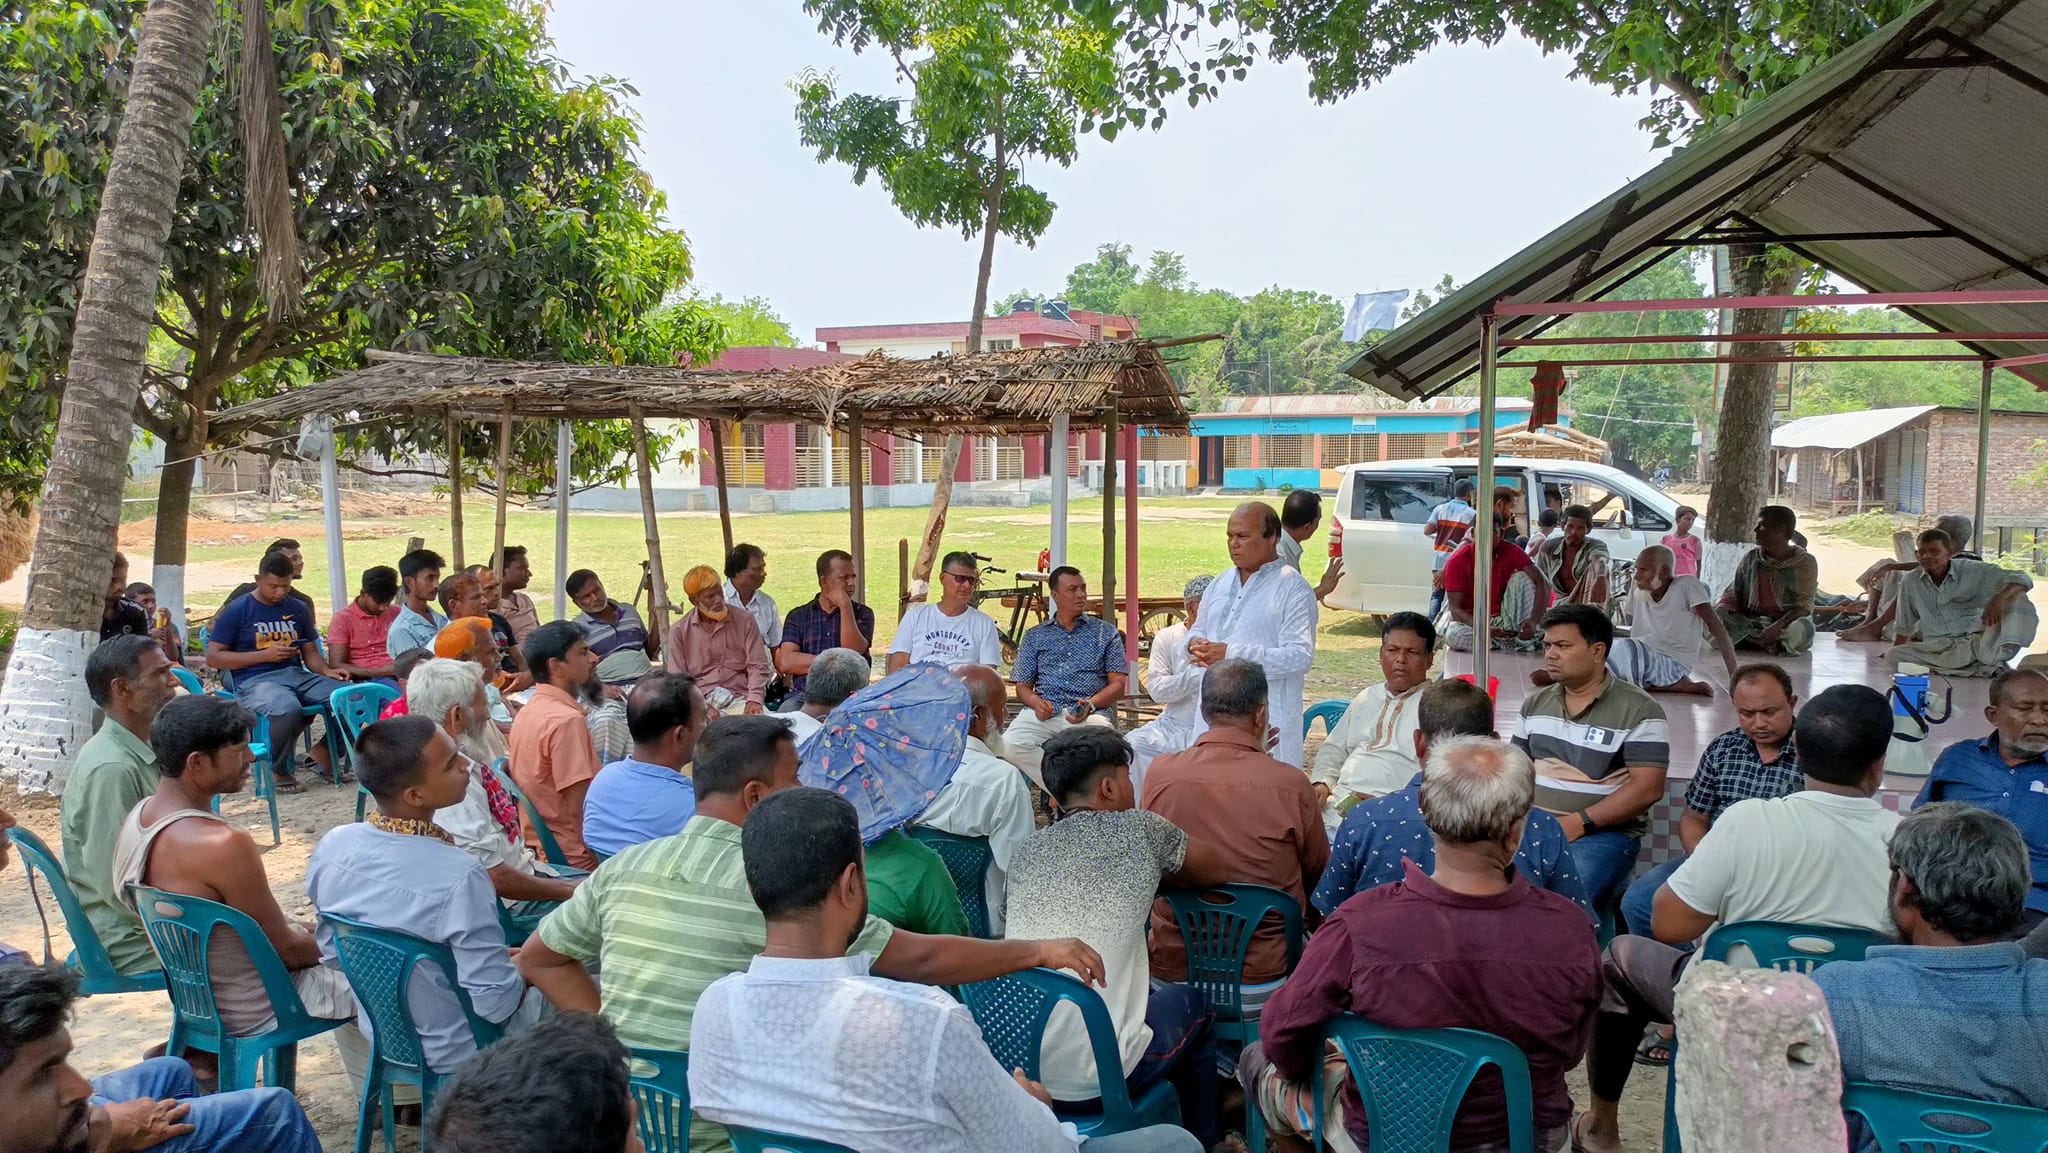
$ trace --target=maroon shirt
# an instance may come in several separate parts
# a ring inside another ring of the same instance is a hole
[[[1344,903],[1309,940],[1296,973],[1267,1002],[1261,1014],[1261,1045],[1276,1071],[1290,1081],[1307,1086],[1323,1051],[1324,1023],[1347,1011],[1387,1028],[1469,1028],[1502,1036],[1527,1055],[1532,1079],[1534,1122],[1541,1129],[1567,1125],[1573,1106],[1564,1076],[1585,1054],[1602,991],[1601,953],[1584,911],[1567,898],[1534,887],[1518,872],[1506,892],[1488,897],[1457,894],[1435,883],[1411,861],[1402,881],[1361,892]],[[1476,1079],[1456,1119],[1453,1148],[1507,1139],[1507,1115],[1498,1075],[1487,1069]],[[1365,1113],[1357,1088],[1347,1078],[1342,1097],[1347,1130],[1361,1148],[1369,1148]]]

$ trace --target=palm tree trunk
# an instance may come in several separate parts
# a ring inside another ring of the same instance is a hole
[[[83,686],[84,658],[96,642],[99,611],[111,571],[130,442],[162,262],[207,61],[215,10],[213,0],[151,0],[144,18],[124,114],[116,135],[77,314],[56,440],[42,496],[28,600],[0,698],[0,777],[25,790],[58,791],[89,730],[92,706]]]

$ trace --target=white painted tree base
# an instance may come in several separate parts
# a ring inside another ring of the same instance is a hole
[[[90,737],[94,706],[85,687],[84,672],[88,654],[98,644],[98,635],[78,630],[42,630],[23,627],[18,632],[0,695],[0,779],[23,792],[60,793],[80,747]]]
[[[151,583],[155,591],[158,608],[168,613],[182,650],[183,646],[190,639],[186,636],[185,589],[185,566],[154,565]]]
[[[1710,596],[1717,599],[1732,583],[1741,558],[1755,546],[1753,541],[1723,542],[1707,539],[1702,558],[1701,580],[1708,586]]]

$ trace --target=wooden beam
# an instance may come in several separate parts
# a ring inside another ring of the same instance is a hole
[[[729,557],[734,547],[734,535],[732,525],[724,451],[724,421],[715,419],[707,422],[711,432],[714,471],[718,504],[725,554]],[[743,434],[740,439],[742,460],[744,456]]]
[[[651,586],[648,624],[657,636],[666,637],[668,600],[654,501],[652,473],[644,415],[638,405],[632,405],[630,414]]]
[[[1104,500],[1102,528],[1103,548],[1103,582],[1099,593],[1102,619],[1114,624],[1117,616],[1115,600],[1117,557],[1116,525],[1117,519],[1117,479],[1119,415],[1113,407],[1104,413],[1102,441],[1104,448],[1103,496]]]
[[[867,556],[865,546],[865,491],[868,469],[868,453],[860,411],[851,411],[847,417],[847,431],[850,444],[849,494],[851,527],[850,541],[855,571],[855,601],[866,605]]]
[[[451,413],[445,420],[445,436],[450,488],[450,515],[451,519],[450,562],[453,569],[459,570],[464,565],[464,544],[463,529],[461,424]]]
[[[504,552],[506,545],[507,514],[509,490],[509,463],[513,426],[512,409],[508,406],[501,417],[499,426],[495,477],[497,486],[495,510],[494,544],[491,562],[494,579],[502,587],[504,572]]]

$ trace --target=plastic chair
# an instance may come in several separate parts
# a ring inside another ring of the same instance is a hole
[[[301,715],[309,720],[318,717],[326,719],[325,739],[329,747],[333,783],[339,788],[343,762],[337,755],[335,735],[335,719],[326,704],[302,705]],[[217,670],[222,686],[216,695],[229,699],[236,699],[233,671],[221,668]],[[308,724],[301,727],[299,738],[302,749],[310,757],[313,746],[312,727]],[[201,631],[201,652],[210,641],[210,628],[203,627]],[[324,645],[320,650],[324,659]]]
[[[1269,916],[1279,915],[1286,944],[1286,969],[1291,973],[1300,958],[1303,940],[1301,907],[1288,893],[1264,885],[1232,884],[1196,891],[1170,891],[1162,894],[1169,904],[1187,949],[1188,975],[1185,983],[1199,989],[1216,1019],[1215,1035],[1247,1046],[1258,1039],[1258,1022],[1244,1020],[1241,998],[1244,962],[1254,934]]]
[[[1857,1114],[1868,1124],[1881,1150],[1932,1149],[1947,1153],[2038,1153],[2048,1146],[2048,1111],[2022,1106],[1979,1101],[1866,1083],[1850,1083],[1843,1088],[1842,1111]]]
[[[1040,1058],[1046,1026],[1055,1008],[1063,1001],[1076,1005],[1082,1017],[1098,1072],[1099,1108],[1091,1113],[1056,1109],[1061,1120],[1072,1122],[1084,1137],[1114,1134],[1158,1123],[1180,1123],[1180,1105],[1170,1083],[1153,1084],[1134,1103],[1122,1074],[1121,1054],[1115,1026],[1100,995],[1074,976],[1039,967],[979,983],[960,986],[959,993],[968,1006],[997,1060],[1007,1069],[1023,1069],[1027,1078],[1041,1080]]]
[[[502,1027],[478,1017],[462,984],[450,949],[413,936],[325,913],[319,919],[332,931],[339,962],[359,1005],[371,1023],[371,1059],[360,1102],[355,1153],[368,1153],[374,1109],[380,1104],[385,1147],[388,1153],[395,1153],[395,1115],[392,1087],[401,1084],[419,1087],[423,1117],[431,1111],[434,1094],[448,1075],[435,1072],[423,1053],[408,994],[413,974],[421,965],[438,965],[468,1021],[476,1046],[482,1050],[502,1037]]]
[[[130,889],[146,930],[163,964],[175,1016],[166,1055],[181,1056],[190,1048],[215,1053],[219,1059],[219,1093],[256,1087],[260,1073],[263,1084],[293,1089],[297,1043],[340,1027],[347,1021],[313,1018],[307,1011],[283,963],[257,923],[244,913],[213,901],[170,894],[136,884]],[[277,1022],[267,1032],[243,1036],[230,1035],[222,1023],[215,1000],[208,943],[217,931],[236,937],[259,975]]]
[[[992,934],[987,896],[986,877],[994,862],[988,839],[984,837],[965,837],[922,826],[912,826],[908,831],[912,837],[933,850],[944,863],[956,886],[971,930],[975,938],[990,939]]]
[[[854,1153],[847,1147],[821,1140],[795,1137],[766,1131],[734,1126],[727,1129],[736,1153]]]
[[[1315,720],[1322,719],[1325,725],[1326,734],[1333,731],[1348,710],[1349,702],[1332,699],[1318,702],[1305,710],[1303,717],[1303,735],[1304,739],[1308,736]]]
[[[35,889],[35,876],[40,873],[51,889],[75,949],[63,964],[81,975],[79,990],[85,996],[166,990],[165,976],[161,970],[129,977],[118,973],[55,857],[40,839],[23,827],[10,828],[7,835],[19,851],[28,869],[30,890],[40,917],[43,911]],[[45,921],[44,965],[51,963],[50,941]]]
[[[258,715],[249,746],[255,759],[252,768],[252,792],[267,804],[274,846],[281,843],[268,716]],[[214,808],[217,813],[220,797],[215,795]]]
[[[398,690],[380,684],[364,682],[345,685],[330,695],[327,707],[335,723],[341,750],[353,762],[356,744],[362,730],[376,721],[380,710],[399,697]]]
[[[201,679],[188,668],[182,665],[173,665],[171,671],[182,687],[186,689],[191,695],[205,695],[205,690]]]
[[[1761,920],[1732,922],[1715,926],[1701,946],[1699,960],[1727,962],[1735,947],[1747,947],[1758,967],[1788,972],[1809,973],[1824,963],[1862,960],[1869,946],[1895,943],[1893,938],[1868,930],[1814,926]],[[1667,1068],[1667,1083],[1664,1140],[1664,1153],[1681,1153],[1681,1139],[1676,1118],[1676,1040],[1675,1035]]]
[[[527,820],[536,831],[541,845],[543,857],[549,864],[567,866],[569,863],[538,810],[509,772],[509,759],[502,757],[494,761],[490,770],[518,803]]]
[[[629,1051],[630,1090],[637,1104],[637,1127],[648,1153],[685,1153],[688,1146],[691,1118],[688,1083],[688,1053],[677,1051],[634,1048]]]
[[[1517,1047],[1496,1035],[1469,1029],[1392,1030],[1347,1013],[1327,1022],[1325,1036],[1339,1045],[1363,1104],[1374,1150],[1398,1150],[1402,1153],[1450,1153],[1453,1123],[1468,1089],[1483,1067],[1491,1065],[1499,1070],[1507,1106],[1509,1153],[1534,1153],[1533,1097],[1527,1058]],[[1313,1083],[1315,1145],[1320,1149],[1325,1120],[1322,1064],[1318,1061]]]

